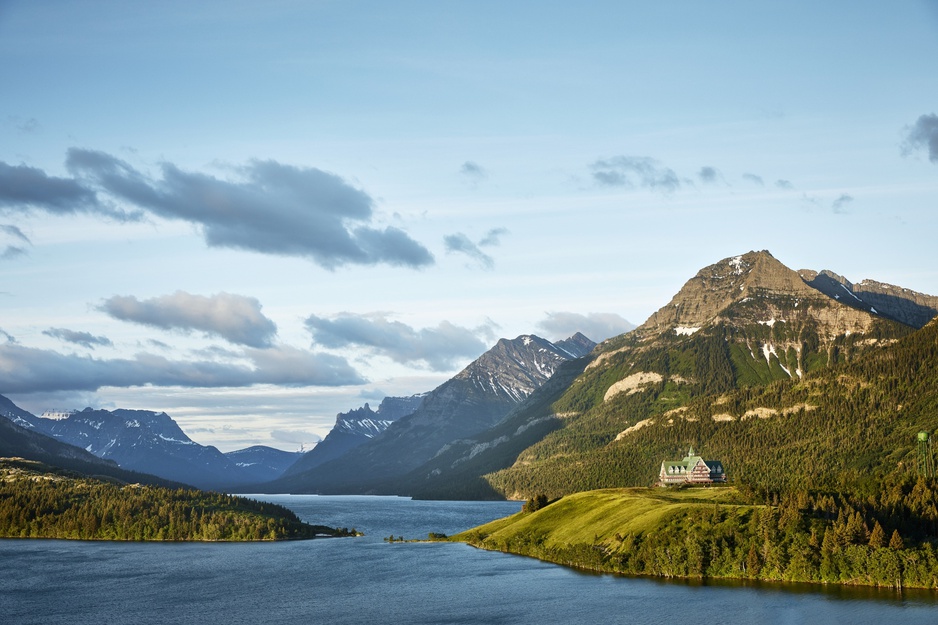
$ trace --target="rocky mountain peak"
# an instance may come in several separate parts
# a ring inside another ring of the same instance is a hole
[[[818,299],[818,292],[806,284],[799,274],[782,264],[767,251],[751,251],[745,254],[726,258],[702,269],[682,287],[669,303],[651,316],[637,331],[640,336],[651,337],[670,330],[689,334],[714,321],[731,305],[753,297],[779,295],[808,299]]]
[[[567,352],[573,357],[581,357],[586,355],[592,351],[595,347],[596,343],[578,331],[572,336],[566,339],[556,342],[555,345]]]
[[[873,314],[897,321],[916,328],[921,328],[938,314],[938,297],[924,294],[912,290],[873,280],[865,279],[855,285],[845,277],[828,270],[819,272],[803,269],[798,272],[804,281],[813,288],[847,306]]]
[[[574,341],[568,344],[568,350],[536,335],[522,335],[512,339],[500,339],[497,344],[458,374],[455,378],[469,380],[482,391],[506,396],[517,402],[522,400],[544,383],[557,369],[563,362],[579,355],[587,346],[590,350],[596,345],[584,336],[585,342]]]

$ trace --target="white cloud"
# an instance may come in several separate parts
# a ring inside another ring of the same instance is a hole
[[[416,329],[404,323],[389,319],[387,315],[380,313],[361,315],[342,313],[329,319],[311,314],[305,324],[312,334],[315,342],[322,347],[337,349],[352,346],[362,347],[399,363],[412,365],[423,364],[436,371],[448,371],[464,364],[465,360],[477,357],[487,349],[487,344],[478,337],[489,334],[489,326],[473,329],[457,326],[447,321],[441,321],[436,328]]]
[[[172,294],[141,301],[132,296],[115,296],[107,299],[99,309],[117,319],[168,330],[190,331],[195,330],[223,338],[232,343],[256,347],[269,347],[277,331],[276,324],[261,313],[261,305],[257,299],[223,292],[209,296],[193,295],[180,290]]]
[[[546,313],[546,318],[539,322],[536,326],[548,334],[547,338],[552,341],[565,339],[579,332],[596,342],[602,341],[634,329],[636,326],[621,316],[615,313],[589,313],[584,315],[579,313],[558,311]]]

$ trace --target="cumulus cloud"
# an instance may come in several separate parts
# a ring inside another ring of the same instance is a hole
[[[719,172],[716,168],[709,166],[702,166],[698,172],[698,176],[702,182],[710,184],[716,182],[720,176]]]
[[[578,332],[597,342],[631,331],[636,326],[616,313],[592,313],[584,314],[560,311],[546,313],[546,318],[537,323],[537,327],[544,331],[551,340],[559,340],[567,338]]]
[[[484,252],[463,233],[457,233],[444,236],[444,242],[447,253],[459,253],[464,254],[475,260],[482,268],[490,270],[494,267],[494,259]]]
[[[913,125],[908,128],[908,132],[902,147],[903,154],[907,155],[914,151],[922,149],[927,149],[930,162],[938,163],[938,115],[934,114],[922,114]]]
[[[0,393],[28,393],[70,391],[94,391],[105,386],[118,388],[148,386],[162,387],[173,386],[192,388],[243,387],[264,384],[292,386],[334,386],[363,384],[365,380],[341,357],[284,347],[260,350],[249,348],[243,354],[248,363],[236,363],[213,360],[172,360],[149,353],[139,353],[132,358],[100,359],[26,347],[14,343],[0,344]]]
[[[257,299],[223,292],[209,296],[195,295],[178,290],[173,294],[140,301],[132,296],[113,296],[100,305],[100,310],[117,319],[166,330],[200,331],[212,336],[218,336],[232,343],[260,348],[269,347],[277,331],[276,324],[261,313],[261,305]]]
[[[337,175],[314,168],[300,168],[268,160],[255,160],[235,170],[242,180],[230,181],[203,174],[184,171],[169,162],[161,164],[161,179],[152,179],[125,162],[103,152],[73,148],[68,151],[66,164],[70,172],[86,185],[166,219],[182,220],[199,226],[208,245],[277,255],[305,257],[328,269],[348,264],[372,265],[380,263],[417,268],[433,264],[433,258],[429,251],[398,228],[374,226],[373,200],[367,193],[350,185]]]
[[[852,202],[854,198],[848,194],[842,194],[832,202],[832,208],[835,213],[841,214],[847,212],[847,205]]]
[[[337,349],[352,346],[362,347],[375,354],[387,357],[396,362],[409,365],[424,364],[434,371],[449,371],[460,365],[468,358],[475,358],[486,350],[487,346],[478,336],[488,336],[490,329],[486,327],[470,329],[444,321],[434,328],[416,329],[402,322],[390,320],[384,313],[364,314],[341,313],[330,318],[311,315],[305,322],[307,329],[312,333],[315,343],[323,347]]]
[[[95,336],[90,333],[82,331],[77,331],[61,328],[51,328],[42,332],[45,335],[88,348],[93,349],[98,346],[104,346],[109,347],[113,346],[112,341],[106,337],[102,336]]]
[[[489,173],[485,169],[475,162],[471,161],[465,161],[460,168],[460,174],[473,182],[478,182],[487,178]]]
[[[594,162],[590,166],[594,180],[601,185],[619,187],[641,187],[660,190],[669,193],[678,189],[681,183],[676,173],[671,169],[662,165],[657,161],[649,157],[623,156],[618,156],[608,159],[601,159]]]
[[[759,186],[764,186],[764,181],[762,177],[758,175],[751,173],[745,173],[741,175],[743,179]]]

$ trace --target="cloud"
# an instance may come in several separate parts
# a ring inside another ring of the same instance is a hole
[[[794,189],[794,185],[788,180],[782,179],[778,179],[775,183],[776,187],[781,189],[790,190]]]
[[[490,270],[494,268],[494,262],[493,258],[484,252],[463,233],[457,233],[444,236],[444,242],[447,253],[462,253],[477,261],[482,268]]]
[[[601,159],[594,162],[590,166],[594,180],[603,186],[626,187],[641,187],[661,190],[667,193],[677,190],[680,186],[680,181],[676,173],[672,170],[659,164],[657,160],[647,157],[623,156],[617,156],[609,159]]]
[[[0,251],[0,260],[10,260],[27,254],[27,249],[17,246],[8,245]]]
[[[842,214],[848,212],[846,206],[854,200],[854,198],[848,194],[842,194],[832,202],[832,208],[835,213]]]
[[[121,219],[133,218],[132,214],[114,210],[100,203],[95,192],[73,179],[50,176],[40,169],[22,165],[11,165],[0,161],[0,210],[13,209],[26,212],[30,209],[42,210],[54,214],[97,213]]]
[[[597,342],[631,331],[636,326],[616,313],[589,313],[585,315],[572,312],[548,312],[546,318],[538,323],[537,327],[544,331],[551,340],[559,340],[567,338],[578,332]]]
[[[759,186],[764,186],[764,181],[762,177],[758,175],[751,173],[742,173],[742,178]]]
[[[0,231],[11,237],[27,244],[31,245],[31,241],[18,227],[11,225],[0,225]]]
[[[93,349],[97,346],[104,346],[109,347],[113,346],[111,340],[103,336],[95,336],[87,332],[81,331],[77,331],[61,328],[51,328],[42,332],[42,334],[91,349]]]
[[[934,114],[922,114],[913,125],[908,128],[908,133],[902,147],[902,151],[903,155],[907,155],[914,151],[927,148],[930,162],[938,163],[938,115]]]
[[[505,228],[495,228],[490,230],[483,239],[479,240],[478,246],[496,246],[500,245],[500,237],[510,232]]]
[[[25,134],[36,134],[40,129],[40,125],[38,120],[33,117],[26,119],[13,115],[6,117],[7,123],[13,127],[18,133]]]
[[[703,166],[698,172],[698,176],[702,182],[710,184],[716,182],[720,176],[720,172],[716,168],[709,166]]]
[[[99,309],[117,319],[167,330],[200,331],[212,336],[218,336],[232,343],[259,348],[269,347],[277,331],[276,324],[261,313],[261,305],[257,299],[223,292],[206,297],[178,291],[172,294],[141,301],[132,296],[114,296],[105,301]]]
[[[0,224],[0,236],[4,235],[18,243],[24,243],[31,246],[31,241],[17,226]],[[0,252],[0,260],[9,260],[27,254],[26,248],[15,244],[6,244]]]
[[[296,430],[276,429],[270,431],[270,436],[274,441],[299,445],[321,442],[322,438],[318,435],[314,433],[301,430]]]
[[[341,313],[329,319],[313,315],[306,319],[305,325],[312,334],[316,344],[327,348],[338,349],[353,346],[363,347],[375,354],[387,357],[396,362],[409,365],[423,363],[434,371],[449,371],[459,366],[466,358],[475,358],[486,350],[487,346],[478,336],[487,334],[489,327],[471,329],[462,327],[443,321],[435,328],[416,329],[403,323],[391,320],[383,313],[361,314]]]
[[[234,170],[242,180],[230,181],[203,174],[183,171],[171,163],[161,164],[161,179],[152,179],[136,170],[127,163],[103,152],[72,148],[68,152],[66,164],[69,170],[91,187],[166,219],[182,220],[199,226],[208,246],[239,249],[275,255],[304,257],[328,269],[350,264],[374,265],[379,263],[417,268],[434,264],[433,256],[426,248],[395,227],[374,227],[373,199],[365,192],[350,185],[337,175],[314,168],[300,168],[268,160],[254,160]]]
[[[473,182],[480,182],[488,177],[488,172],[483,167],[472,161],[465,161],[460,169],[460,174],[471,180]]]
[[[0,394],[70,391],[94,391],[104,386],[121,388],[146,386],[199,388],[244,387],[262,384],[293,386],[335,386],[364,384],[365,380],[341,357],[284,347],[259,350],[249,348],[243,353],[249,364],[207,360],[187,361],[169,359],[149,353],[139,353],[132,358],[112,359],[97,359],[85,356],[70,355],[8,343],[0,345]]]
[[[807,193],[803,192],[801,197],[801,201],[806,204],[817,206],[820,204],[820,199],[815,196],[809,196]]]
[[[0,330],[0,337],[1,337],[5,339],[7,343],[15,343],[17,342],[15,338],[13,336],[6,332],[1,329]]]

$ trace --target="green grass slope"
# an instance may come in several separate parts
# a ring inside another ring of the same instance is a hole
[[[449,538],[483,548],[529,556],[556,563],[602,572],[669,577],[749,579],[903,587],[938,588],[938,562],[934,536],[912,530],[923,525],[913,511],[917,500],[935,502],[935,491],[926,484],[895,486],[904,503],[887,511],[886,505],[865,507],[859,502],[822,495],[791,497],[775,505],[755,504],[751,495],[730,487],[681,489],[610,489],[577,493],[563,498],[533,512],[524,512],[486,524]],[[898,528],[908,531],[904,540]]]

